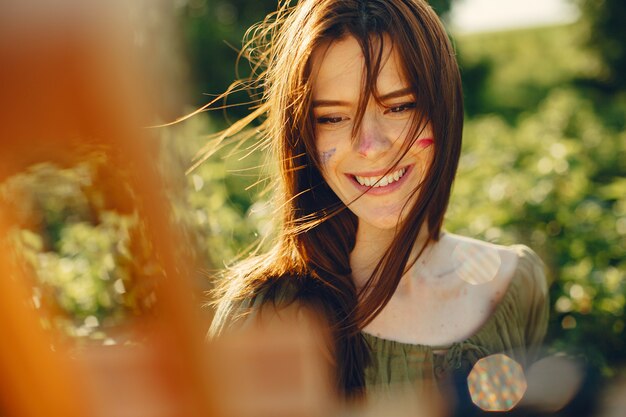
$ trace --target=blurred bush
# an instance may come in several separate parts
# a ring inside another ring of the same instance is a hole
[[[551,291],[553,311],[549,335],[553,349],[581,353],[610,375],[614,365],[625,363],[624,308],[626,292],[626,221],[624,216],[626,204],[626,91],[619,81],[618,63],[607,56],[606,47],[614,57],[622,53],[623,43],[616,46],[623,32],[610,23],[622,14],[623,2],[583,2],[584,19],[572,25],[468,36],[458,40],[462,69],[479,82],[465,84],[465,94],[479,94],[467,98],[470,118],[466,121],[464,150],[447,221],[449,229],[501,243],[524,242],[536,249],[547,263],[554,282]]]
[[[468,120],[465,130],[464,150],[447,218],[447,227],[456,232],[504,244],[524,242],[538,251],[546,263],[554,283],[551,290],[553,312],[549,335],[556,348],[571,352],[582,351],[597,365],[606,367],[607,362],[624,361],[624,309],[626,289],[626,163],[626,134],[607,128],[589,100],[577,91],[567,88],[554,90],[542,101],[535,112],[524,113],[515,126],[508,125],[502,116],[492,114]]]
[[[595,55],[603,62],[603,70],[600,76],[594,78],[598,86],[610,92],[616,92],[626,88],[626,46],[625,42],[626,36],[626,3],[622,0],[577,0],[583,14],[587,38],[586,43],[593,50]]]
[[[39,163],[0,184],[0,202],[3,207],[11,209],[16,224],[11,236],[2,237],[12,241],[18,257],[30,267],[38,279],[38,285],[33,288],[32,301],[36,309],[46,304],[47,309],[57,312],[52,323],[44,320],[43,326],[55,326],[70,336],[104,338],[103,329],[121,324],[131,314],[149,309],[152,299],[147,277],[158,275],[158,267],[149,264],[146,260],[150,251],[150,243],[144,235],[143,224],[130,204],[132,193],[124,179],[124,173],[112,172],[107,165],[105,154],[96,152],[77,165],[65,167],[50,163]],[[129,204],[120,206],[121,200]]]

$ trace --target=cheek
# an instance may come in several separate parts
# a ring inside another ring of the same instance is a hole
[[[336,165],[337,155],[337,150],[336,146],[328,145],[325,147],[318,148],[318,155],[320,163],[320,171],[326,182],[332,182],[332,172],[334,172],[334,166]]]
[[[434,157],[434,143],[433,139],[429,138],[424,138],[416,141],[411,148],[411,152],[414,156],[417,161],[418,168],[420,172],[420,176],[424,176],[430,167]]]
[[[320,148],[318,148],[318,153],[320,164],[320,171],[326,183],[337,193],[340,182],[341,175],[340,171],[342,170],[345,155],[344,150],[339,144],[328,143],[325,147],[320,144]]]
[[[325,168],[329,163],[335,154],[336,152],[336,147],[334,147],[329,149],[323,150],[320,151],[319,156],[320,161],[323,168]]]
[[[350,147],[350,137],[342,131],[327,131],[319,132],[316,132],[316,140],[315,145],[317,149],[319,159],[322,170],[327,172],[341,160],[343,159]]]

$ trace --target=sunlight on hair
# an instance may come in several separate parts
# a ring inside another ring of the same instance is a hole
[[[488,248],[468,243],[460,242],[455,248],[452,255],[453,263],[458,266],[456,272],[459,277],[465,281],[473,285],[478,285],[487,283],[493,280],[496,276],[501,264],[501,259],[497,252]]]
[[[468,384],[471,397],[475,405],[486,411],[508,411],[515,407],[521,399],[526,391],[527,385],[526,379],[522,367],[516,361],[503,354],[496,354],[484,358],[478,361],[474,366],[468,377]]]

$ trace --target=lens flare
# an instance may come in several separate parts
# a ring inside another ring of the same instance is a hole
[[[468,377],[468,386],[473,403],[485,411],[508,411],[515,407],[523,396],[527,388],[527,382],[522,367],[514,360],[503,354],[495,354],[479,360],[474,366]]]
[[[570,403],[579,391],[585,377],[584,367],[583,363],[575,359],[562,355],[554,355],[542,359],[534,363],[527,371],[527,378],[528,388],[521,405],[528,408],[546,413],[554,413],[562,409]]]
[[[501,264],[501,258],[497,251],[478,245],[474,245],[469,243],[461,242],[455,248],[452,255],[454,263],[458,266],[456,272],[459,277],[465,281],[473,285],[478,285],[487,283],[493,280],[496,276]]]

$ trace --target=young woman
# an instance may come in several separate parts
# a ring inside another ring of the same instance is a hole
[[[223,135],[228,136],[256,117],[266,117],[260,129],[273,148],[279,165],[276,195],[282,218],[274,246],[266,254],[250,258],[226,273],[211,334],[215,336],[260,316],[255,313],[267,307],[288,311],[294,305],[318,315],[330,327],[338,391],[349,397],[397,383],[421,384],[440,379],[459,369],[469,370],[478,359],[502,351],[524,365],[533,359],[545,333],[547,320],[546,281],[540,259],[526,246],[504,247],[443,232],[442,224],[459,158],[463,118],[461,82],[453,48],[438,17],[424,0],[302,0],[295,6],[284,5],[255,29],[245,51],[258,69],[262,99],[257,111]]]

